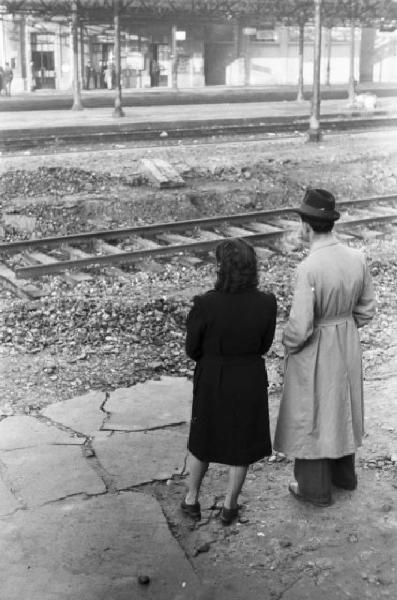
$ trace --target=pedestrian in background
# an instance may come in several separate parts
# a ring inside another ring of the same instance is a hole
[[[5,90],[7,96],[11,96],[11,86],[13,78],[13,71],[8,62],[6,62],[3,74],[3,87]]]
[[[286,366],[283,391],[274,442],[274,449],[295,458],[294,473],[296,480],[289,485],[290,492],[298,498],[320,506],[328,506],[332,500],[332,485],[349,490],[356,489],[355,452],[361,444],[363,433],[363,404],[362,361],[359,335],[357,329],[371,320],[375,312],[375,302],[372,282],[364,255],[360,251],[339,243],[332,234],[334,223],[341,216],[335,209],[335,200],[332,194],[322,189],[310,189],[306,193],[300,208],[302,239],[310,244],[309,256],[298,266],[296,286],[288,322],[283,334]]]
[[[98,87],[102,89],[106,87],[105,78],[106,69],[106,65],[104,61],[100,59],[99,63],[98,76],[99,81],[98,82]]]
[[[108,61],[106,68],[104,72],[105,84],[108,90],[112,90],[113,78],[113,74],[112,63]]]
[[[201,483],[210,462],[222,463],[230,466],[228,486],[220,518],[224,524],[230,524],[238,515],[238,497],[243,486],[249,465],[271,454],[267,389],[268,384],[266,368],[263,356],[269,350],[274,336],[276,320],[276,299],[272,293],[266,293],[258,290],[257,262],[254,249],[242,239],[230,239],[220,243],[216,248],[217,278],[214,289],[194,298],[193,305],[187,320],[186,352],[196,363],[194,374],[192,415],[188,445],[190,455],[188,492],[180,507],[187,514],[196,519],[201,518],[199,495]]]

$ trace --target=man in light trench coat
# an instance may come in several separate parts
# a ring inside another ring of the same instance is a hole
[[[332,194],[323,189],[308,189],[300,208],[302,239],[310,244],[309,256],[298,266],[296,286],[288,322],[283,333],[286,361],[284,385],[274,442],[275,450],[295,457],[294,473],[295,481],[289,485],[290,492],[296,497],[320,506],[328,506],[332,501],[332,485],[351,490],[355,489],[357,484],[354,462],[356,449],[361,445],[363,430],[363,397],[361,349],[358,328],[370,321],[375,314],[375,302],[372,282],[364,256],[360,251],[339,243],[332,234],[333,224],[341,216],[335,209],[335,200]]]

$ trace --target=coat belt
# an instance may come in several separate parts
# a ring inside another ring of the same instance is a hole
[[[337,315],[329,317],[324,317],[320,319],[314,321],[314,327],[324,327],[334,325],[342,324],[348,321],[353,319],[353,316],[351,312],[347,312],[349,313],[344,313]]]
[[[256,361],[264,361],[263,357],[259,354],[233,355],[213,355],[205,354],[200,358],[199,363],[201,364],[210,363],[214,363],[220,365],[227,365],[234,364],[232,365],[249,364]]]

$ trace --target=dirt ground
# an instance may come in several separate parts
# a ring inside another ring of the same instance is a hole
[[[274,457],[251,466],[241,500],[243,505],[240,522],[225,529],[217,519],[228,469],[212,464],[202,487],[203,522],[193,525],[177,509],[185,488],[184,478],[148,485],[160,501],[172,531],[201,577],[208,582],[208,599],[252,600],[376,599],[397,597],[396,465],[397,449],[395,286],[397,268],[395,231],[390,228],[363,234],[364,238],[350,242],[366,251],[378,298],[378,315],[361,333],[366,385],[366,437],[357,457],[359,485],[357,492],[336,492],[334,505],[323,510],[295,501],[286,490],[294,466],[289,458]],[[397,146],[394,132],[327,137],[320,145],[305,144],[303,139],[205,145],[198,144],[156,148],[117,147],[95,153],[90,151],[48,156],[3,157],[0,166],[2,225],[5,239],[45,235],[255,210],[298,203],[306,186],[326,187],[342,200],[397,192]],[[72,287],[60,277],[44,278],[40,285],[47,295],[37,301],[21,300],[4,288],[0,290],[1,325],[0,383],[0,415],[33,413],[51,402],[76,396],[87,389],[121,387],[164,374],[191,375],[192,365],[183,354],[183,320],[192,295],[211,286],[215,274],[209,257],[194,269],[178,261],[146,274],[129,268],[124,278],[110,270],[92,270],[93,280]],[[279,339],[290,305],[294,269],[305,253],[301,249],[261,262],[261,284],[273,290],[279,301],[277,336],[268,359],[271,419],[274,427],[282,381],[282,350]],[[163,157],[186,174],[186,189],[159,191],[141,181],[139,159],[152,156]]]

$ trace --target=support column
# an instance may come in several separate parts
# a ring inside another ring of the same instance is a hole
[[[84,29],[83,24],[81,21],[79,30],[80,38],[80,75],[83,89],[87,89],[88,87],[85,75],[85,58],[84,35]]]
[[[119,118],[125,116],[125,114],[122,108],[121,76],[121,55],[120,32],[120,0],[114,0],[114,37],[115,35],[114,46],[115,74],[116,80],[116,92],[113,116]]]
[[[233,76],[232,85],[244,85],[245,79],[245,72],[244,45],[242,31],[242,24],[240,20],[236,19],[233,24],[233,32],[234,50],[236,65],[236,67],[233,71]]]
[[[315,8],[314,17],[315,39],[314,37],[313,86],[310,122],[308,136],[309,141],[317,142],[321,140],[320,121],[320,87],[321,65],[321,0],[314,0]]]
[[[243,45],[244,67],[244,86],[247,86],[246,87],[250,85],[250,67],[251,63],[250,58],[250,41],[249,36],[245,35],[243,37]]]
[[[32,92],[34,89],[34,85],[35,83],[33,79],[32,64],[31,39],[31,27],[30,22],[27,22],[27,17],[24,17],[25,23],[25,53],[26,75],[26,80],[25,87],[26,91]]]
[[[329,26],[327,30],[327,57],[326,78],[326,85],[329,86],[331,81],[331,64],[332,42],[332,26]]]
[[[24,91],[28,90],[26,82],[27,77],[26,54],[26,32],[25,34],[26,26],[26,21],[24,15],[19,22],[20,34],[19,32],[20,46],[20,50],[21,72],[21,78],[23,79],[23,83]]]
[[[298,52],[298,86],[297,101],[304,101],[304,78],[303,74],[304,60],[304,37],[305,23],[302,19],[299,23],[299,29]]]
[[[173,90],[178,88],[177,75],[177,64],[178,60],[177,51],[177,43],[176,36],[177,26],[172,24],[171,33],[171,69],[172,73],[171,74],[172,86]]]
[[[79,77],[78,54],[78,20],[77,1],[73,0],[72,7],[72,20],[71,25],[72,41],[73,63],[73,101],[72,110],[82,110],[83,106],[81,100],[81,90]]]
[[[355,79],[354,74],[355,68],[355,25],[353,19],[350,26],[350,60],[349,77],[348,94],[349,104],[353,104],[356,90],[355,89]]]

